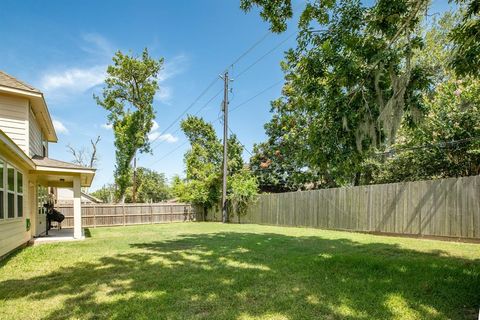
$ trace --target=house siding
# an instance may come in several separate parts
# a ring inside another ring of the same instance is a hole
[[[30,233],[26,231],[25,219],[16,218],[15,220],[9,221],[0,222],[0,258],[16,248],[24,244],[29,241],[30,237]]]
[[[43,151],[42,144],[43,140],[42,137],[42,133],[39,126],[37,121],[31,109],[30,108],[29,117],[29,154],[31,158],[35,155],[43,155]]]
[[[0,96],[0,129],[22,149],[28,155],[28,133],[29,104],[28,99],[6,96]]]
[[[13,166],[17,172],[22,173],[23,177],[23,198],[23,217],[8,218],[4,214],[4,218],[0,220],[0,259],[9,252],[29,241],[31,237],[31,232],[26,229],[26,219],[32,219],[31,204],[32,199],[29,188],[31,180],[27,168],[20,164],[8,153],[4,152],[3,146],[0,146],[0,159],[4,163]],[[7,185],[7,171],[4,169],[4,186],[4,204],[7,204],[7,191],[6,193]],[[17,197],[14,202],[18,201]]]

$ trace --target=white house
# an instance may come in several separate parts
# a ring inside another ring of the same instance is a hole
[[[82,238],[81,203],[81,187],[90,187],[96,170],[49,158],[48,147],[48,142],[57,142],[57,136],[43,94],[38,90],[1,71],[0,72],[0,257],[14,249],[24,244],[34,237],[42,235],[46,230],[46,217],[43,205],[46,201],[48,196],[47,191],[49,187],[55,187],[72,188],[74,201],[74,238]]]

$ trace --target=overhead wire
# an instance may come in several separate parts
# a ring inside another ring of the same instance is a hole
[[[246,100],[232,108],[231,111],[237,110],[239,108],[245,105],[253,100],[263,94],[277,85],[281,82],[283,82],[283,80],[279,81],[278,81],[262,90]],[[190,141],[187,140],[175,148],[171,150],[159,158],[152,162],[149,166],[153,165],[164,159],[175,152]],[[221,120],[222,116],[220,115],[215,119],[211,122],[214,123]],[[251,154],[248,150],[247,152]]]

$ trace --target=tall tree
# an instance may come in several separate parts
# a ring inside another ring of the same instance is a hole
[[[171,197],[170,189],[168,185],[167,180],[164,173],[159,173],[154,170],[142,167],[137,168],[136,183],[136,202],[144,203],[148,203],[152,202],[155,203],[167,200]],[[133,182],[127,190],[126,195],[126,202],[133,202]]]
[[[416,33],[422,15],[428,4],[427,0],[379,0],[369,7],[358,0],[333,1],[308,1],[300,16],[297,48],[288,51],[282,66],[286,74],[282,97],[275,102],[273,108],[283,123],[300,122],[280,138],[283,144],[291,144],[286,140],[304,140],[304,152],[300,164],[305,161],[312,172],[322,172],[321,184],[331,179],[338,185],[361,183],[360,169],[364,161],[378,148],[383,149],[394,142],[396,133],[404,118],[417,118],[422,112],[420,101],[421,95],[429,85],[429,80],[425,71],[412,61],[414,52],[422,46],[421,38]],[[243,10],[249,10],[254,6],[261,7],[261,17],[270,22],[273,32],[282,32],[287,28],[287,21],[292,15],[291,2],[287,0],[241,0]],[[300,127],[301,119],[305,119],[306,127]]]
[[[403,123],[400,129],[395,143],[387,153],[374,156],[368,162],[374,182],[380,183],[474,175],[480,174],[480,113],[478,109],[479,103],[480,85],[479,81],[471,76],[460,76],[454,65],[448,63],[456,50],[450,35],[463,20],[463,8],[454,12],[448,12],[428,25],[424,33],[425,46],[415,54],[415,60],[433,74],[431,90],[422,97],[422,103],[426,116],[413,126]]]
[[[155,116],[153,105],[154,96],[159,87],[156,79],[163,64],[163,58],[155,59],[149,56],[148,50],[145,49],[140,57],[126,54],[118,51],[113,58],[113,64],[107,68],[107,76],[103,90],[102,97],[94,96],[97,103],[108,111],[108,122],[112,124],[115,138],[116,158],[115,180],[118,187],[118,199],[124,200],[124,196],[131,177],[131,162],[137,151],[144,152],[150,152],[148,134],[152,127]]]
[[[202,208],[205,216],[208,209],[212,207],[217,203],[221,193],[220,175],[220,171],[222,156],[222,148],[220,140],[217,137],[212,125],[206,122],[201,118],[189,116],[181,122],[181,127],[190,142],[191,148],[185,155],[184,159],[186,167],[186,187],[182,188],[177,186],[176,190],[181,190],[186,193],[178,195],[180,198]]]
[[[173,188],[175,195],[183,201],[189,202],[202,208],[205,215],[208,210],[220,202],[221,191],[222,165],[222,157],[223,149],[220,139],[218,138],[212,125],[206,122],[201,118],[193,116],[188,116],[181,124],[182,129],[190,142],[191,148],[184,156],[184,160],[186,167],[186,179],[183,181],[177,177],[174,181]],[[242,158],[242,146],[235,135],[231,135],[228,140],[229,160],[227,166],[229,178],[230,177],[241,171],[244,165]]]
[[[453,41],[453,52],[450,64],[460,76],[468,75],[478,77],[480,76],[480,0],[456,0],[457,3],[461,5],[464,10],[462,19],[452,31],[451,33],[451,37]]]

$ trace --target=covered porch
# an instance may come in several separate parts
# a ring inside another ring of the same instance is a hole
[[[33,198],[32,208],[37,208],[37,211],[32,220],[32,224],[34,227],[34,233],[37,238],[34,241],[35,244],[44,242],[59,241],[79,240],[84,238],[81,213],[82,209],[81,198],[81,187],[90,187],[95,173],[95,169],[83,167],[78,165],[53,159],[46,157],[34,156],[32,159],[35,164],[35,170],[30,170],[30,186],[32,194],[36,194]],[[46,230],[48,229],[44,205],[48,197],[48,190],[51,188],[71,188],[73,191],[73,208],[74,222],[73,229],[53,230]],[[44,230],[49,232],[42,232]]]
[[[85,238],[85,236],[82,228],[82,237],[80,238],[75,238],[74,233],[74,229],[69,228],[67,229],[53,229],[49,230],[48,235],[46,235],[39,237],[31,239],[29,244],[36,245],[55,242],[76,241],[81,240]]]

